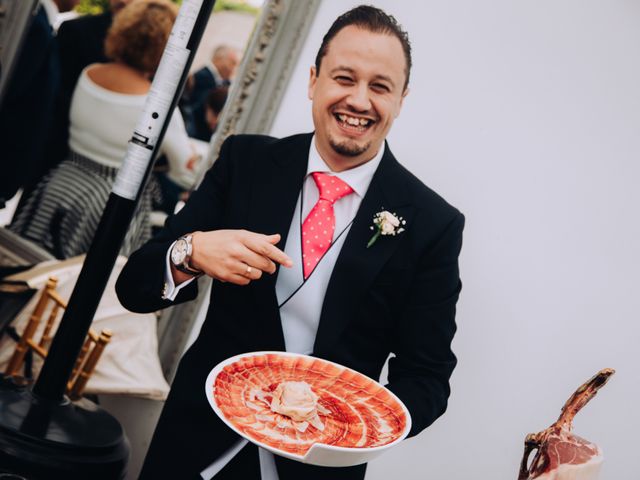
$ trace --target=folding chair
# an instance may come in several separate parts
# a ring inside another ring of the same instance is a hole
[[[34,352],[44,359],[47,355],[49,347],[53,338],[53,328],[60,310],[66,308],[67,302],[56,292],[57,278],[50,277],[30,318],[28,323],[18,341],[16,347],[5,371],[5,376],[17,376],[20,369],[26,362],[31,352]],[[112,335],[111,331],[107,329],[102,330],[99,335],[90,329],[76,361],[70,378],[67,384],[66,393],[73,401],[81,397],[88,381],[95,369],[97,363]],[[39,340],[34,339],[50,302],[54,302]]]

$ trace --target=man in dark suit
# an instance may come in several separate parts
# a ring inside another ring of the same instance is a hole
[[[318,467],[292,461],[238,442],[238,436],[212,412],[202,388],[209,371],[222,360],[244,352],[270,350],[311,354],[345,365],[377,380],[390,353],[388,386],[406,405],[412,417],[411,436],[419,433],[445,411],[449,392],[448,380],[457,360],[449,347],[455,331],[455,307],[461,287],[458,268],[464,216],[397,163],[385,140],[406,96],[411,64],[409,39],[394,19],[375,7],[359,6],[338,18],[324,38],[308,81],[315,132],[282,139],[251,135],[230,137],[223,145],[219,158],[182,211],[168,220],[160,235],[131,256],[115,287],[124,306],[137,312],[152,311],[192,299],[198,294],[194,277],[201,273],[214,277],[210,307],[198,339],[183,357],[143,467],[141,478],[238,479],[278,478],[282,480],[363,479],[367,465],[343,468]],[[316,234],[328,236],[330,244],[314,238]],[[374,228],[373,217],[386,219]]]
[[[187,131],[191,137],[198,138],[198,129],[200,125],[206,125],[206,100],[210,92],[219,87],[229,87],[240,61],[240,53],[231,46],[223,44],[215,48],[210,63],[195,72],[189,79],[179,106],[184,118]]]
[[[65,12],[72,9],[79,0],[41,0],[26,34],[25,39],[15,65],[0,112],[0,142],[3,156],[6,160],[0,182],[0,208],[4,208],[4,201],[12,198],[28,179],[33,170],[40,167],[45,150],[46,135],[52,123],[55,94],[60,82],[60,64],[53,26],[59,11]]]

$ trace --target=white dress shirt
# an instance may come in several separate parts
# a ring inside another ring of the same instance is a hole
[[[48,20],[49,24],[53,27],[56,23],[57,19],[60,14],[59,8],[58,7],[54,0],[40,0],[39,4],[44,10]]]
[[[310,147],[307,171],[302,190],[299,196],[287,238],[285,252],[293,261],[293,268],[279,268],[276,284],[276,291],[285,343],[286,351],[305,354],[312,353],[325,294],[332,271],[350,227],[384,152],[383,147],[373,159],[357,167],[341,172],[333,172],[324,161],[317,150],[314,135]],[[334,175],[349,185],[355,191],[333,203],[336,225],[333,242],[312,273],[305,282],[303,275],[301,244],[301,225],[319,198],[319,193],[312,176],[312,172],[321,172]],[[241,439],[201,473],[202,479],[209,480],[216,474],[246,445],[248,441]],[[273,454],[265,449],[259,448],[261,480],[278,480]],[[187,285],[191,279],[175,287],[170,271],[170,247],[166,257],[165,293],[163,298],[174,300],[180,289]]]
[[[219,86],[223,85],[224,79],[219,72],[217,68],[210,59],[205,66],[210,72],[214,78],[215,83],[218,87]]]
[[[314,137],[309,154],[307,173],[291,224],[284,252],[293,260],[294,266],[289,269],[280,267],[276,284],[276,291],[285,341],[286,351],[305,354],[312,353],[324,298],[332,271],[352,222],[383,154],[382,150],[370,161],[352,169],[340,172],[332,172],[316,150]],[[319,199],[319,192],[311,173],[320,172],[334,175],[349,185],[355,191],[334,202],[335,226],[333,242],[310,276],[304,282],[301,245],[301,227],[304,220]]]

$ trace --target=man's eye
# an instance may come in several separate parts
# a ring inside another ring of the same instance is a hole
[[[338,83],[352,83],[353,81],[350,77],[344,76],[339,76],[335,77],[335,79]]]
[[[389,87],[387,85],[383,84],[373,84],[372,87],[374,90],[385,93],[390,91]]]

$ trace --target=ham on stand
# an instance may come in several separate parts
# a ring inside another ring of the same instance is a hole
[[[615,371],[611,369],[603,369],[576,390],[563,407],[560,416],[556,422],[546,429],[535,434],[528,434],[525,440],[525,447],[518,480],[593,480],[597,479],[603,459],[602,452],[598,446],[572,433],[572,423],[573,419],[580,409],[594,397],[599,389],[604,385]],[[528,468],[528,460],[533,450],[538,450]]]

